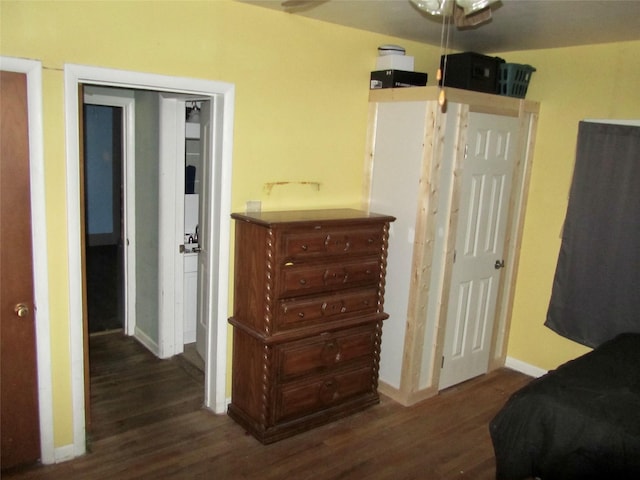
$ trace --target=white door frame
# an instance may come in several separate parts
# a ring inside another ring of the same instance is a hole
[[[125,297],[124,330],[126,335],[133,335],[135,331],[136,319],[136,246],[135,223],[135,102],[132,92],[120,93],[112,89],[110,90],[93,89],[88,92],[85,88],[84,100],[85,104],[119,107],[123,109],[123,147],[122,157],[123,173],[121,181],[123,186],[124,193],[123,197],[124,227],[123,237],[124,241],[124,293]]]
[[[226,405],[226,375],[228,290],[231,180],[233,128],[235,88],[233,84],[197,79],[176,77],[70,64],[64,64],[66,151],[67,215],[69,267],[69,308],[73,435],[73,457],[85,453],[84,356],[82,311],[82,268],[80,252],[81,242],[79,157],[78,86],[85,83],[128,88],[189,94],[221,99],[223,106],[223,123],[220,127],[221,137],[221,176],[215,180],[221,191],[218,207],[220,226],[218,241],[220,245],[217,276],[222,281],[214,281],[218,288],[217,296],[220,300],[216,306],[215,325],[211,325],[207,345],[207,360],[205,374],[205,405],[217,413],[223,413]]]
[[[47,243],[45,179],[43,140],[42,77],[42,66],[40,61],[1,56],[0,61],[0,70],[27,74],[27,84],[29,152],[31,216],[32,248],[34,289],[37,365],[39,414],[41,455],[42,464],[54,463],[53,405],[52,386],[50,320]]]

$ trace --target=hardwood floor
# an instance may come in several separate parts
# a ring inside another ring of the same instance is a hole
[[[89,437],[89,446],[94,451],[93,444],[105,438],[176,416],[200,410],[204,402],[204,374],[180,356],[167,360],[160,360],[131,337],[126,337],[119,331],[90,336],[91,418],[91,431]]]
[[[453,479],[493,480],[495,476],[494,455],[487,424],[511,394],[531,379],[524,375],[505,369],[483,376],[444,391],[438,396],[411,407],[404,407],[383,396],[379,405],[336,422],[267,446],[261,444],[225,415],[216,415],[200,407],[203,401],[201,372],[180,359],[158,360],[131,339],[116,335],[105,334],[91,339],[93,433],[88,454],[72,461],[52,466],[28,468],[18,472],[2,472],[5,479],[212,479],[216,480],[255,479],[335,480],[340,479],[414,479],[426,480]]]
[[[120,247],[116,245],[104,245],[100,246],[87,247],[86,256],[87,304],[89,318],[89,329],[90,333],[107,331],[123,327],[124,309],[124,294],[123,287],[124,283],[123,262],[119,257]]]

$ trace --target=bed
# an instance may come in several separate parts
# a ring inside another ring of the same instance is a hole
[[[490,432],[496,456],[496,480],[511,480],[537,478],[544,480],[599,479],[640,479],[640,334],[629,333],[620,335],[582,356],[533,381],[512,395],[506,404],[490,422]]]

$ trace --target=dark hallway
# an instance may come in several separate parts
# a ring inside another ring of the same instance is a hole
[[[89,332],[94,333],[123,328],[123,313],[124,309],[123,300],[123,268],[118,244],[87,247],[86,264],[87,295],[89,326]]]
[[[84,164],[86,275],[87,301],[90,333],[124,328],[124,258],[122,248],[123,238],[122,181],[123,133],[123,109],[119,107],[85,104],[83,120],[84,146]]]

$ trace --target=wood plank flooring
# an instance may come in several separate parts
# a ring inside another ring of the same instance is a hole
[[[88,246],[86,252],[87,309],[90,333],[107,331],[123,327],[124,311],[124,284],[123,261],[121,257],[121,247],[117,245],[103,245],[101,246]]]
[[[179,415],[200,410],[204,402],[204,374],[178,355],[170,360],[160,360],[131,337],[124,337],[120,331],[90,336],[91,418],[90,446],[104,438]]]
[[[418,480],[462,479],[491,480],[495,478],[494,455],[487,424],[511,394],[529,381],[529,377],[506,369],[500,370],[451,388],[432,398],[411,407],[404,407],[383,396],[379,405],[339,421],[264,447],[225,415],[216,415],[202,408],[202,373],[180,359],[158,360],[131,339],[118,334],[92,337],[91,348],[93,433],[88,454],[72,461],[52,466],[33,467],[13,472],[3,472],[3,479],[191,479],[336,480],[341,479]]]

